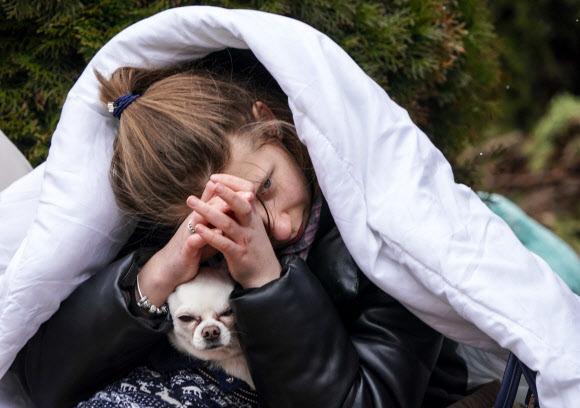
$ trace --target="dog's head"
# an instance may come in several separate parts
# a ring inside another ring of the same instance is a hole
[[[234,330],[234,317],[229,304],[229,296],[233,289],[234,283],[226,269],[202,267],[194,279],[177,287],[175,291],[168,297],[168,303],[174,326],[173,330],[169,335],[172,342],[176,348],[202,360],[219,361],[233,357],[241,353],[241,348],[236,334]]]

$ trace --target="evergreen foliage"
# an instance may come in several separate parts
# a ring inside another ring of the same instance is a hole
[[[526,150],[530,161],[530,166],[533,171],[539,171],[551,167],[562,162],[570,162],[575,158],[580,157],[580,98],[567,94],[555,96],[549,104],[547,113],[537,122],[531,134],[531,138]]]
[[[501,39],[501,54],[500,59],[505,76],[502,83],[506,94],[505,113],[504,117],[507,128],[516,127],[528,132],[533,127],[536,120],[544,114],[549,102],[553,96],[565,92],[580,95],[580,77],[578,73],[580,62],[580,2],[576,0],[494,0],[490,5],[498,35]]]
[[[128,25],[167,8],[192,4],[202,4],[233,8],[249,8],[281,14],[302,20],[327,34],[347,51],[367,73],[389,92],[390,96],[409,111],[412,118],[420,125],[452,162],[468,141],[481,135],[480,129],[494,111],[491,101],[499,78],[495,37],[486,3],[480,0],[396,0],[386,1],[340,0],[214,0],[210,1],[158,0],[48,0],[41,2],[30,0],[5,0],[0,3],[0,51],[4,62],[0,70],[0,127],[19,147],[35,166],[45,159],[52,134],[58,121],[60,110],[68,91],[87,63],[103,44]]]

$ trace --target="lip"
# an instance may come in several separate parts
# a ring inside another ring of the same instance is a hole
[[[305,230],[305,222],[303,221],[297,233],[293,239],[288,242],[288,246],[289,245],[296,243],[302,236]]]

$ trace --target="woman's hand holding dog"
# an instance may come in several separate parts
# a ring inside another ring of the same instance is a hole
[[[254,186],[251,182],[231,175],[220,175],[219,182],[215,183],[214,190],[215,194],[228,204],[234,214],[231,216],[200,200],[193,197],[188,198],[188,204],[209,223],[221,230],[223,234],[217,232],[200,223],[195,226],[196,232],[210,245],[224,254],[231,276],[245,288],[262,286],[267,283],[280,277],[281,268],[265,228],[263,220],[256,207],[255,196],[253,192]]]

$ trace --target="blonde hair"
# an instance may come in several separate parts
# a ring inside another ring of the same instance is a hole
[[[144,221],[177,227],[191,211],[184,203],[189,195],[200,197],[211,174],[219,172],[226,167],[230,158],[229,136],[244,137],[255,148],[268,143],[279,143],[291,153],[311,180],[311,166],[305,147],[297,138],[291,119],[291,113],[283,97],[262,91],[246,82],[224,77],[206,70],[178,67],[166,69],[149,69],[124,67],[116,70],[108,80],[96,71],[101,87],[100,99],[104,105],[128,93],[141,94],[122,112],[110,169],[110,180],[118,205],[123,212]],[[287,119],[275,123],[283,132],[281,139],[271,135],[271,122],[258,121],[252,114],[252,105],[260,99],[270,106],[278,118]]]

